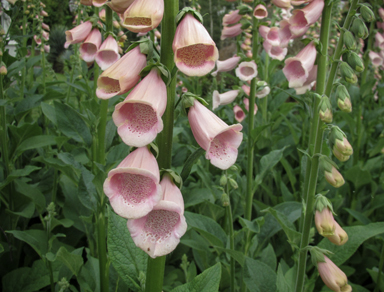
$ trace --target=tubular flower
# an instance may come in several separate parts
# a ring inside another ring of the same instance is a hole
[[[111,9],[120,14],[123,14],[127,9],[134,1],[135,0],[110,0],[112,1],[108,1],[107,4]]]
[[[375,46],[379,47],[381,51],[382,50],[384,49],[384,38],[382,34],[378,32],[375,35]]]
[[[376,52],[370,51],[369,53],[369,57],[371,61],[373,66],[377,68],[378,67],[383,65],[383,58],[378,54]]]
[[[156,159],[147,147],[141,147],[132,152],[114,169],[109,172],[103,186],[105,194],[109,199],[111,205],[114,210],[119,216],[130,219],[140,218],[148,214],[161,199],[161,186],[159,185],[160,177],[159,169]]]
[[[270,88],[267,83],[268,82],[262,81],[258,81],[257,84],[257,90],[255,96],[258,98],[263,98],[269,94],[270,92]]]
[[[342,186],[345,182],[344,179],[338,170],[333,166],[332,167],[331,172],[325,170],[324,175],[328,183],[337,188]]]
[[[315,215],[315,224],[318,231],[320,235],[325,236],[333,235],[335,232],[336,227],[334,218],[332,212],[328,207],[323,207],[322,211],[316,210]]]
[[[158,133],[162,131],[163,127],[163,123],[161,117],[163,115],[166,108],[167,100],[167,95],[166,86],[155,67],[130,93],[124,101],[116,105],[115,110],[112,116],[114,122],[118,129],[118,133],[126,145],[137,147],[141,147],[149,144],[155,139]]]
[[[212,102],[213,106],[212,108],[213,110],[220,106],[221,105],[226,105],[231,103],[235,100],[239,93],[239,90],[231,90],[221,94],[216,90],[213,93],[213,98]]]
[[[49,25],[45,24],[46,23],[42,23],[42,28],[47,31],[50,31],[50,29]]]
[[[242,24],[240,23],[237,24],[232,26],[224,26],[222,31],[220,39],[223,40],[227,38],[230,38],[235,37],[241,34],[242,32]]]
[[[139,74],[146,64],[146,56],[140,52],[139,45],[127,53],[99,76],[97,83],[97,87],[96,94],[99,98],[104,99],[108,99],[114,96],[128,92],[139,80],[140,78]]]
[[[304,83],[301,87],[295,87],[296,94],[299,95],[305,94],[308,90],[311,90],[316,83],[317,73],[317,65],[314,65],[312,69],[309,72],[307,80]]]
[[[249,100],[248,98],[244,98],[243,102],[245,107],[248,112],[249,112]],[[255,102],[254,107],[254,115],[256,115],[258,110],[258,108]]]
[[[104,41],[97,52],[95,59],[97,63],[100,67],[102,70],[106,70],[118,60],[120,59],[120,56],[118,52],[118,45],[115,39],[110,35]]]
[[[244,112],[240,106],[236,105],[235,105],[233,109],[234,113],[234,116],[237,122],[238,121],[240,123],[244,120],[246,116]]]
[[[124,20],[122,25],[129,30],[136,33],[145,33],[157,27],[160,23],[163,17],[164,11],[164,0],[135,0],[124,13]]]
[[[227,169],[235,163],[237,158],[238,152],[237,148],[240,146],[243,136],[241,132],[243,126],[239,124],[229,126],[212,112],[196,100],[195,100],[193,106],[189,108],[188,117],[192,132],[197,142],[206,152],[206,158],[210,160],[211,164],[221,169]]]
[[[216,71],[215,71],[211,73],[212,76],[216,76],[218,72],[227,72],[232,70],[237,67],[238,64],[241,58],[237,56],[234,56],[226,60],[222,61],[217,60],[216,63]]]
[[[224,15],[222,23],[224,27],[225,26],[229,25],[234,24],[240,21],[242,17],[243,16],[239,14],[239,10],[236,10],[232,11],[228,14]]]
[[[289,0],[272,0],[272,3],[276,6],[280,8],[287,9],[292,7],[291,5],[291,1]]]
[[[104,5],[107,1],[108,0],[93,0],[92,2],[93,6],[98,7],[100,7]]]
[[[279,28],[278,27],[274,27],[270,28],[262,25],[262,26],[259,27],[259,32],[262,37],[272,45],[275,46],[280,46]]]
[[[177,27],[172,47],[174,54],[174,60],[176,65],[180,71],[189,76],[202,76],[207,74],[214,68],[216,60],[218,59],[218,50],[214,42],[204,27],[194,16],[189,13],[187,13]]]
[[[261,4],[260,4],[256,6],[253,12],[253,16],[258,19],[263,19],[267,17],[268,17],[268,12],[265,6]]]
[[[319,273],[325,285],[332,290],[336,292],[351,292],[352,290],[351,286],[349,285],[348,284],[348,280],[344,272],[341,271],[328,257],[324,255],[325,262],[318,262],[317,264]]]
[[[263,46],[266,52],[272,59],[276,59],[281,61],[285,58],[288,51],[288,49],[286,48],[281,47],[280,45],[276,46],[272,45],[268,40],[266,40],[263,42]]]
[[[154,258],[168,254],[176,248],[187,229],[187,224],[184,215],[184,203],[182,195],[179,189],[171,180],[167,174],[162,180],[160,184],[162,189],[162,199],[153,209],[150,213],[143,217],[138,219],[132,219],[128,220],[127,225],[135,244],[153,258]]]
[[[300,36],[304,35],[309,28],[309,26],[315,23],[319,18],[322,12],[324,5],[324,0],[314,0],[302,9],[297,9],[292,12],[292,16],[289,20],[291,32],[294,38],[300,37]]]
[[[292,88],[299,87],[303,86],[309,75],[309,73],[313,68],[316,57],[316,48],[313,42],[311,42],[294,57],[289,58],[285,60],[285,65],[283,69],[283,72],[289,82],[289,87]]]
[[[65,45],[66,49],[70,44],[82,43],[81,42],[85,40],[90,33],[92,29],[92,23],[89,21],[87,21],[72,29],[65,32],[66,36],[66,41]]]
[[[236,72],[236,75],[240,80],[245,81],[251,80],[257,76],[258,73],[256,64],[253,60],[249,62],[244,62],[240,63],[235,72]]]
[[[91,32],[86,39],[82,45],[81,43],[80,50],[81,58],[86,62],[91,62],[95,60],[95,57],[98,50],[100,46],[102,38],[100,31],[96,28],[94,28]]]
[[[335,231],[333,235],[327,235],[326,237],[334,244],[340,246],[345,244],[348,240],[348,236],[346,232],[341,228],[339,224],[336,221],[334,222],[335,226]]]

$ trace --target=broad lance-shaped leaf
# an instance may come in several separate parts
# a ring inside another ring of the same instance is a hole
[[[377,223],[372,223],[367,225],[359,226],[347,227],[343,227],[349,238],[347,242],[341,248],[338,246],[331,243],[328,239],[324,238],[320,243],[318,247],[329,250],[333,253],[330,258],[337,266],[341,265],[352,256],[361,244],[368,239],[379,234],[383,233],[384,229],[384,222],[379,222]]]
[[[201,148],[198,148],[195,152],[190,155],[184,165],[184,166],[180,175],[184,183],[188,177],[192,168],[192,167],[200,157],[203,153],[204,155],[205,150]]]
[[[285,280],[283,269],[281,263],[280,263],[278,267],[277,275],[277,279],[276,283],[277,287],[277,292],[292,292],[294,291],[294,287],[291,287],[286,279]]]
[[[15,187],[18,192],[27,197],[35,204],[37,209],[39,213],[43,213],[45,211],[46,207],[46,201],[45,197],[41,191],[37,188],[30,185],[19,179],[15,181]]]
[[[219,287],[221,276],[221,264],[217,262],[214,266],[207,269],[202,273],[194,278],[191,282],[185,284],[177,287],[170,292],[214,292],[219,291]]]
[[[257,260],[252,259],[247,257],[245,261],[244,274],[244,281],[248,289],[253,292],[276,292],[276,274],[269,266],[262,262]]]
[[[11,233],[12,234],[18,239],[30,245],[39,255],[41,257],[47,253],[48,249],[47,240],[47,236],[46,231],[42,230],[37,230],[32,229],[23,231],[17,230],[7,231],[7,233]]]
[[[117,215],[108,207],[108,247],[109,257],[114,267],[123,281],[124,281],[132,291],[137,291],[139,273],[142,272],[146,273],[147,265],[147,254],[136,246],[133,241],[127,228],[127,220]],[[135,284],[131,281],[136,281]]]
[[[57,260],[61,262],[67,267],[68,267],[71,272],[77,277],[84,262],[82,256],[76,253],[79,253],[78,249],[77,252],[73,253],[68,252],[66,248],[62,246],[53,257],[49,258],[47,257],[50,261],[55,262],[53,261]],[[84,248],[81,248],[81,252],[82,250]]]
[[[17,169],[12,171],[8,176],[5,181],[3,181],[0,185],[0,190],[15,179],[20,177],[24,177],[27,176],[34,171],[37,170],[41,169],[41,167],[40,167],[28,165],[21,169]]]

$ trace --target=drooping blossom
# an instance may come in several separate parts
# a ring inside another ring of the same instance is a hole
[[[263,43],[263,46],[266,52],[272,59],[276,59],[281,61],[286,57],[288,50],[287,48],[283,48],[283,47],[279,45],[277,46],[272,45],[269,41],[265,40]]]
[[[310,71],[307,79],[302,86],[298,87],[294,87],[295,90],[297,95],[301,95],[306,93],[307,91],[312,89],[315,85],[316,84],[317,72],[317,65],[314,65],[312,69]]]
[[[139,74],[146,64],[146,56],[140,52],[139,45],[127,53],[99,76],[97,83],[97,87],[96,94],[99,98],[104,99],[108,99],[116,95],[122,94],[127,92],[138,82],[140,78]]]
[[[238,64],[241,58],[237,56],[235,56],[223,61],[217,60],[216,63],[216,71],[212,72],[211,74],[212,76],[216,76],[218,72],[227,72],[232,70],[237,67]]]
[[[235,105],[233,109],[234,113],[234,118],[235,118],[237,122],[241,123],[245,118],[246,116],[244,112],[240,106],[239,105]]]
[[[245,107],[248,112],[249,112],[249,100],[248,98],[244,98],[243,102]],[[258,108],[255,102],[254,107],[254,115],[256,115],[258,110]]]
[[[341,228],[339,224],[335,221],[334,223],[336,227],[333,235],[327,235],[326,237],[334,244],[340,246],[345,244],[348,240],[348,236],[346,232]]]
[[[379,15],[384,22],[384,8],[380,7],[378,10]]]
[[[164,0],[135,0],[124,13],[124,19],[122,25],[127,29],[133,32],[138,33],[145,33],[157,27],[160,23],[163,17],[164,11]]]
[[[257,83],[257,87],[255,96],[258,98],[263,98],[269,94],[270,92],[270,88],[267,83],[268,82],[262,81],[258,81]]]
[[[41,37],[40,39],[37,35],[33,35],[35,36],[33,37],[35,42],[38,46],[41,45],[42,41],[41,42]]]
[[[206,158],[210,160],[211,164],[221,169],[227,169],[235,163],[238,155],[238,147],[240,146],[243,136],[241,132],[242,128],[241,124],[229,126],[218,117],[199,102],[196,99],[193,106],[189,108],[188,117],[192,132],[197,142],[206,152]]]
[[[283,69],[283,72],[289,82],[289,87],[292,88],[299,87],[303,86],[309,75],[309,73],[312,69],[314,65],[316,58],[316,48],[313,42],[311,42],[294,57],[289,58],[285,60],[285,65]]]
[[[49,25],[45,24],[46,23],[42,23],[42,28],[47,31],[50,31],[50,29]]]
[[[162,189],[162,199],[147,215],[141,218],[128,220],[127,225],[133,240],[135,244],[153,258],[166,255],[173,251],[179,243],[181,238],[187,230],[187,224],[184,215],[184,203],[182,195],[179,189],[171,180],[168,175],[165,175],[160,184]]]
[[[328,207],[324,207],[321,211],[317,210],[316,209],[315,216],[315,224],[318,231],[320,235],[324,236],[333,235],[336,227],[334,218],[332,212]]]
[[[100,67],[102,70],[106,70],[118,60],[119,60],[120,56],[118,52],[119,47],[115,39],[110,35],[104,40],[104,41],[97,52],[95,59],[97,63]]]
[[[239,90],[232,90],[225,92],[221,94],[216,90],[213,93],[212,103],[213,107],[212,108],[213,110],[220,106],[221,105],[226,105],[231,103],[235,100],[239,93]]]
[[[322,13],[324,6],[324,0],[314,0],[303,8],[299,9],[293,10],[291,18],[289,20],[290,28],[293,38],[295,38],[303,36],[309,28],[309,26],[315,23],[319,18]]]
[[[268,12],[265,6],[261,4],[258,4],[255,8],[253,12],[253,16],[258,19],[261,20],[259,19],[263,19],[267,17],[268,17]]]
[[[70,44],[75,44],[83,42],[87,37],[90,33],[92,29],[92,24],[89,20],[85,22],[72,29],[65,32],[66,36],[66,41],[65,45],[66,49]]]
[[[339,269],[328,257],[324,255],[325,262],[318,262],[317,265],[319,273],[325,285],[333,291],[338,292],[351,292],[352,290],[351,286],[348,284],[348,280],[344,272]]]
[[[205,28],[192,14],[187,13],[177,27],[172,47],[174,54],[174,60],[176,65],[180,71],[189,76],[202,76],[207,74],[214,68],[216,60],[218,59],[218,50],[214,42]]]
[[[104,183],[104,192],[109,199],[112,208],[119,216],[130,219],[143,217],[149,213],[157,203],[161,200],[162,196],[161,187],[159,183],[160,179],[159,167],[155,158],[147,147],[142,147],[133,151],[114,169],[109,172],[107,178]]]
[[[230,13],[224,15],[222,23],[224,27],[225,26],[226,26],[238,23],[242,18],[242,15],[239,14],[239,10],[233,10],[235,11],[230,11]]]
[[[112,116],[114,122],[118,129],[117,131],[125,144],[136,147],[141,147],[149,144],[155,139],[158,133],[162,131],[163,127],[163,123],[161,118],[166,108],[167,100],[167,95],[166,86],[161,77],[158,70],[154,67],[150,72],[129,94],[124,101],[116,105],[115,110]]]
[[[257,76],[258,73],[256,64],[253,59],[252,61],[248,62],[244,62],[240,63],[235,72],[236,72],[236,75],[240,80],[245,81],[251,80]]]
[[[272,45],[275,46],[280,46],[279,28],[277,27],[272,27],[272,28],[262,25],[259,28],[259,32],[262,37]]]
[[[242,89],[247,96],[250,96],[250,86],[243,84],[242,87]]]
[[[237,36],[241,34],[242,32],[242,25],[243,24],[239,23],[232,26],[224,26],[222,31],[220,39],[223,40],[227,38],[232,38]]]
[[[373,51],[370,51],[369,53],[369,57],[371,61],[373,66],[376,67],[382,66],[383,64],[383,59],[380,55]]]
[[[291,6],[291,1],[289,0],[272,0],[272,3],[276,6],[280,8],[287,9],[293,6]]]
[[[382,34],[378,32],[375,35],[375,46],[380,48],[380,50],[384,50],[384,38]]]
[[[93,0],[92,2],[93,6],[98,7],[100,7],[104,5],[107,1],[108,0]]]
[[[101,44],[102,37],[100,32],[98,28],[94,28],[83,43],[81,45],[79,50],[81,55],[81,58],[86,62],[91,62],[95,60],[95,57],[98,50]]]
[[[50,51],[50,45],[44,45],[44,51],[47,53],[51,52]]]
[[[110,0],[112,1],[108,1],[107,4],[110,8],[119,14],[123,14],[127,9],[134,1],[135,0]]]

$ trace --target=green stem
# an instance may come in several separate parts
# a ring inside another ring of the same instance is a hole
[[[174,109],[176,90],[176,78],[173,78],[173,80],[167,87],[167,108],[162,118],[164,126],[163,131],[157,135],[157,142],[159,149],[158,163],[160,169],[167,169],[171,168],[172,156],[172,143],[174,119]],[[161,36],[161,63],[167,67],[170,72],[172,72],[175,65],[174,62],[174,56],[172,48],[172,45],[176,29],[175,19],[179,10],[179,0],[164,0],[164,14],[161,27],[162,27]],[[148,261],[146,278],[145,291],[148,292],[162,292],[166,256],[162,256],[155,259],[148,257]]]
[[[302,233],[300,245],[300,249],[298,263],[298,269],[296,283],[296,292],[303,292],[307,257],[307,252],[304,248],[309,244],[310,236],[310,229],[312,224],[314,199],[316,190],[317,181],[319,166],[319,156],[314,154],[320,154],[323,137],[323,122],[320,120],[318,108],[320,99],[315,98],[312,109],[313,115],[310,136],[309,153],[313,158],[307,160],[312,160],[307,163],[308,182],[305,186],[304,195],[306,206],[302,229]],[[318,69],[317,73],[316,92],[320,95],[324,94],[326,82],[327,64],[327,58],[329,42],[329,36],[331,20],[331,15],[333,3],[325,3],[325,5],[322,13],[322,17],[320,37],[320,41],[322,45],[321,53],[318,53],[317,58]]]
[[[264,125],[267,124],[268,120],[268,111],[267,113],[268,107],[268,96],[265,96],[262,100],[262,116]],[[264,78],[265,82],[269,83],[269,74],[268,70],[269,64],[269,56],[270,55],[266,54],[265,59],[265,67]]]
[[[384,245],[383,245],[381,254],[380,258],[379,269],[377,278],[376,285],[374,292],[379,292],[381,280],[381,275],[383,270],[384,262]]]
[[[234,237],[233,220],[232,209],[229,194],[230,191],[229,187],[229,183],[227,183],[226,188],[226,192],[228,196],[228,205],[226,208],[227,215],[229,228],[230,248],[230,250],[234,250]],[[235,291],[235,263],[234,259],[231,255],[230,258],[230,291],[233,292]],[[227,176],[227,171],[225,171],[225,175]]]
[[[44,46],[44,42],[42,39],[41,49],[42,61],[41,59],[42,73],[42,79],[43,91],[44,96],[46,92],[45,76],[46,78],[45,65],[45,55]]]
[[[97,220],[98,232],[98,252],[99,258],[100,278],[100,282],[101,292],[109,292],[109,278],[107,261],[106,250],[107,252],[106,237],[106,231],[107,225],[106,227],[105,212],[105,200],[102,200]]]
[[[23,48],[26,48],[27,46],[27,38],[25,37],[26,33],[27,16],[25,13],[25,12],[27,9],[27,1],[24,1],[23,6],[23,20],[22,24],[23,42]],[[23,68],[23,69],[21,85],[21,98],[24,98],[25,78],[26,78],[26,67]],[[24,58],[26,58],[25,55]]]

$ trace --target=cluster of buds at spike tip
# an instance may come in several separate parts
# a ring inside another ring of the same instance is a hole
[[[364,65],[362,59],[356,53],[351,51],[346,51],[348,52],[344,53],[342,57],[343,61],[347,62],[351,67],[351,68],[357,72],[363,72],[364,70]]]
[[[337,165],[329,158],[324,155],[322,155],[319,159],[319,163],[321,168],[324,172],[324,176],[328,183],[334,187],[337,188],[341,187],[345,183],[344,179],[337,169]]]
[[[335,156],[339,161],[343,162],[348,160],[351,154],[352,156],[353,151],[352,147],[348,141],[345,134],[341,131],[339,127],[335,126],[332,126],[329,136],[329,142],[333,152]]]
[[[350,96],[347,89],[344,85],[340,84],[339,84],[336,90],[336,95],[338,107],[339,107],[341,111],[349,113],[352,111],[352,105],[351,101]]]
[[[317,94],[315,94],[316,98],[320,98],[321,99],[319,105],[319,116],[322,121],[326,123],[331,123],[333,119],[332,108],[329,98],[325,95],[321,96]]]
[[[341,62],[339,67],[340,69],[341,76],[342,76],[344,80],[352,84],[355,84],[357,81],[358,80],[356,75],[351,67],[345,62]]]

